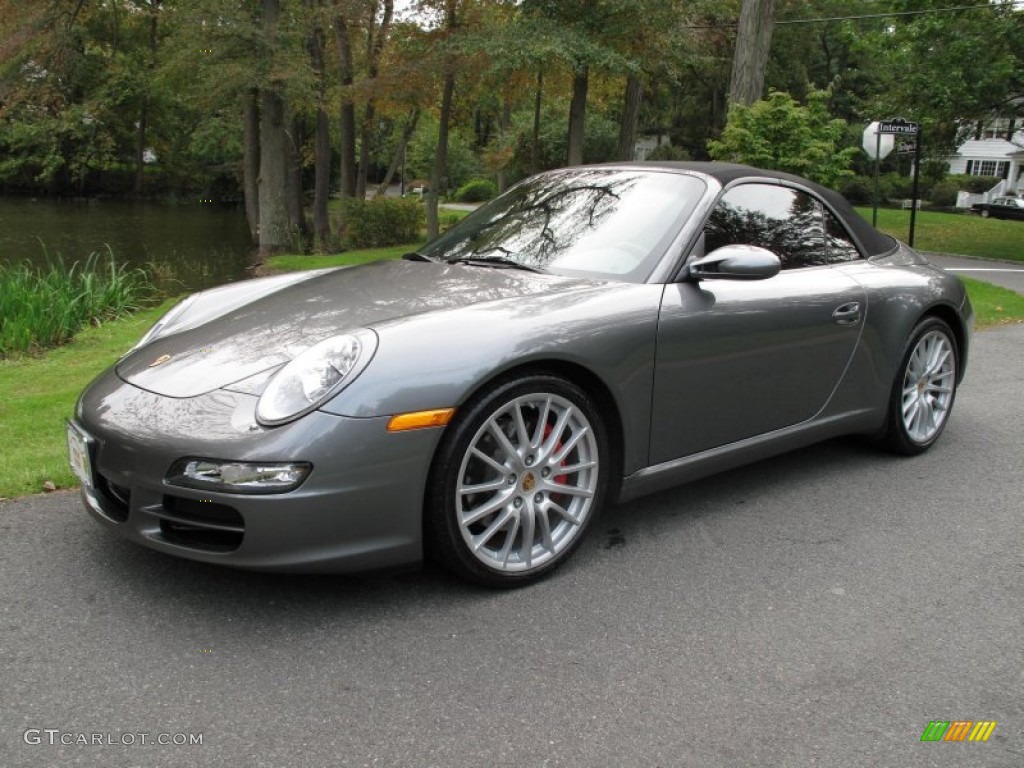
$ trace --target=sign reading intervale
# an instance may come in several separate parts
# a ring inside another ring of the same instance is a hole
[[[879,122],[877,132],[880,134],[889,134],[915,136],[919,133],[919,123],[910,121],[900,118],[893,119]]]

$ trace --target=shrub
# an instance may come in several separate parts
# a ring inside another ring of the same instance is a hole
[[[911,198],[913,181],[912,177],[902,175],[895,172],[891,172],[883,175],[880,180],[880,194],[883,198],[899,200]]]
[[[946,180],[955,182],[960,190],[976,194],[987,192],[1000,182],[1001,178],[995,177],[964,175],[949,175]]]
[[[487,179],[475,179],[470,181],[458,189],[454,195],[454,199],[459,202],[465,202],[469,203],[482,202],[489,200],[497,195],[497,187],[495,183]]]
[[[841,183],[839,191],[845,197],[853,204],[859,205],[872,204],[874,192],[873,181],[871,178],[863,176],[855,176]]]
[[[959,192],[959,184],[951,180],[947,180],[936,183],[933,187],[929,199],[933,206],[942,207],[951,207],[955,206],[958,192]]]
[[[343,226],[341,234],[346,248],[362,248],[398,245],[417,241],[424,216],[423,210],[417,201],[410,199],[379,197],[369,200],[346,198],[343,202]]]
[[[647,159],[653,161],[687,161],[692,159],[689,152],[682,147],[678,147],[667,144],[663,144],[656,147],[647,155]]]
[[[128,314],[143,306],[154,292],[145,271],[117,264],[108,248],[107,254],[92,253],[84,262],[76,262],[68,268],[59,257],[42,270],[36,269],[27,264],[0,266],[0,358],[60,345],[68,341],[86,325]]]

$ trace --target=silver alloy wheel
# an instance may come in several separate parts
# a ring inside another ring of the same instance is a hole
[[[951,341],[945,333],[933,329],[919,339],[907,362],[903,383],[901,403],[903,424],[909,438],[920,445],[934,438],[941,429],[949,413],[953,398],[956,368],[954,349]]]
[[[599,457],[597,437],[584,412],[568,399],[551,393],[534,393],[518,397],[494,410],[474,435],[462,459],[455,501],[457,522],[464,541],[477,560],[487,567],[508,573],[534,570],[553,560],[577,538],[592,510],[598,487]]]

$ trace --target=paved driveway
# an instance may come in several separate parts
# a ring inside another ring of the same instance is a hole
[[[1006,287],[1024,295],[1024,263],[1019,263],[978,259],[922,251],[927,258],[938,266],[956,274]],[[1021,249],[1024,253],[1024,225],[1021,225]]]
[[[836,441],[625,505],[608,514],[566,569],[534,588],[502,593],[473,589],[432,570],[388,578],[288,577],[241,573],[175,560],[111,538],[86,516],[71,493],[0,504],[0,766],[841,766],[1024,766],[1024,398],[1020,398],[1024,326],[977,333],[971,369],[945,436],[932,452],[912,460],[883,456],[855,441]],[[988,743],[921,743],[920,737],[931,720],[996,720]],[[154,745],[162,733],[172,740],[202,734],[202,746]]]

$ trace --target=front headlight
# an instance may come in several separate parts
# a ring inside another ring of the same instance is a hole
[[[274,375],[259,399],[256,410],[257,419],[261,424],[270,426],[279,425],[295,419],[313,410],[346,386],[364,369],[376,350],[378,336],[368,328],[325,339],[301,353]]]

